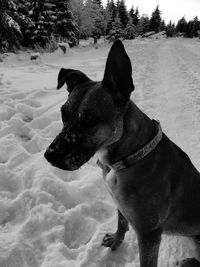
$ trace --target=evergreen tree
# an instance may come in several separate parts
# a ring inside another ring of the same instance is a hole
[[[171,20],[166,26],[166,30],[165,28],[167,37],[174,37],[175,35],[175,24],[171,23],[173,22]]]
[[[117,16],[112,24],[112,27],[108,35],[109,42],[110,41],[114,41],[120,38],[123,38],[124,37],[124,33],[123,26],[120,20],[119,16]]]
[[[109,31],[108,29],[108,25],[111,19],[110,13],[109,13],[107,8],[103,9],[103,29],[104,41],[106,37],[106,35]]]
[[[186,33],[186,37],[192,38],[194,37],[198,37],[198,32],[200,29],[200,21],[199,21],[197,16],[192,20],[191,20],[187,23],[187,27],[185,24],[184,30]],[[178,28],[178,25],[177,26]],[[180,25],[179,26],[180,28]]]
[[[84,5],[83,0],[71,0],[69,4],[70,4],[70,8],[72,12],[74,19],[79,28],[80,28],[83,23],[83,18],[82,14],[84,9]]]
[[[20,14],[25,15],[23,16],[28,16],[30,8],[31,2],[30,0],[26,1],[28,0],[14,0],[15,4],[17,8],[17,12]]]
[[[110,0],[110,2],[108,2],[108,9],[111,14],[111,17],[113,23],[114,21],[117,16],[117,6],[115,4],[114,0]]]
[[[133,5],[129,11],[129,18],[131,18],[132,23],[133,21],[134,15],[135,13]]]
[[[187,32],[187,22],[184,16],[178,21],[176,28],[176,33],[182,33],[186,34]]]
[[[178,22],[176,26],[176,34],[191,38],[200,36],[199,35],[200,27],[200,20],[199,22],[197,15],[192,21],[191,19],[188,23],[185,18],[186,17],[182,17]]]
[[[95,26],[92,33],[92,37],[94,38],[94,43],[97,43],[97,39],[99,39],[102,35],[106,34],[104,32],[105,28],[104,17],[105,19],[104,15],[105,15],[103,11],[103,6],[101,0],[93,0],[94,18],[94,26]]]
[[[66,39],[69,43],[70,46],[76,45],[77,44],[78,28],[73,19],[73,16],[71,11],[69,8],[69,1],[67,0],[58,0],[55,2],[54,0],[55,6],[55,11],[57,16],[55,26],[55,33],[56,37],[60,37]],[[48,23],[48,29],[52,28],[51,27],[51,23]],[[49,22],[49,18],[48,16],[48,20]]]
[[[139,20],[139,16],[140,18],[139,13],[138,6],[135,11],[134,17],[133,20],[133,24],[136,25],[137,25],[137,24]]]
[[[94,42],[95,44],[100,37],[100,36],[104,34],[104,27],[105,29],[104,20],[104,15],[102,5],[94,0],[88,0],[85,2],[84,9],[84,13],[85,21],[84,21],[86,37],[91,36],[94,38]]]
[[[193,20],[193,26],[194,24],[193,29],[193,37],[198,37],[198,32],[200,29],[200,20],[199,22],[197,15]]]
[[[187,37],[191,38],[195,36],[195,26],[193,21],[189,21],[187,24],[186,35]]]
[[[133,6],[132,6],[129,12],[129,17],[133,18],[132,19],[132,23],[136,26],[138,24],[139,18],[139,14],[138,7],[137,7],[135,11],[133,7]]]
[[[46,45],[49,41],[50,36],[49,36],[52,31],[52,28],[49,32],[47,22],[48,24],[48,20],[46,15],[47,9],[45,5],[45,1],[35,0],[31,2],[29,15],[30,22],[28,26],[28,28],[26,32],[26,36],[30,45],[33,47],[36,45],[43,47],[47,46]]]
[[[162,31],[166,30],[166,25],[164,20],[162,20],[161,23],[160,30]]]
[[[6,0],[0,0],[0,51],[4,52],[8,50],[12,50],[20,47],[20,43],[22,42],[23,36],[21,32],[19,24],[16,22],[15,18],[17,17],[16,8],[14,1],[10,0],[4,1]]]
[[[133,24],[132,19],[130,16],[129,21],[125,30],[125,39],[134,39],[137,35],[137,33],[136,26]]]
[[[155,10],[152,14],[150,20],[150,30],[152,31],[159,32],[161,28],[161,11],[159,10],[159,6],[157,6]]]
[[[102,1],[100,0],[93,0],[93,3],[97,5],[98,7],[98,8],[103,10],[103,8]]]
[[[142,35],[150,31],[150,21],[148,16],[147,15],[143,15],[139,20],[139,21],[136,28],[139,35]]]
[[[78,30],[78,26],[74,23],[72,14],[69,8],[68,0],[59,0],[55,1],[51,0],[34,0],[30,1],[27,24],[25,32],[25,39],[27,43],[33,47],[37,45],[44,47],[51,41],[53,37],[57,39],[61,38],[68,41],[71,46],[77,44]]]
[[[28,32],[27,30],[30,24],[32,24],[32,22],[30,18],[29,17],[29,13],[31,9],[31,4],[30,0],[29,1],[23,0],[15,0],[16,10],[14,17],[15,21],[19,24],[21,32],[22,32],[23,36],[22,45],[27,46],[29,45],[29,36],[27,36]]]
[[[106,11],[108,15],[109,20],[108,20],[106,32],[107,35],[110,31],[112,27],[112,24],[117,16],[117,6],[115,4],[114,0],[110,0],[110,1],[108,0],[106,8]]]
[[[123,26],[123,28],[126,28],[127,24],[129,20],[127,9],[125,3],[125,1],[123,0],[118,0],[117,4],[118,14],[121,22]]]
[[[75,23],[77,24],[79,31],[79,36],[77,37],[85,39],[86,38],[91,34],[92,25],[93,23],[90,14],[90,8],[87,4],[85,5],[84,6],[83,0],[71,0],[70,3],[70,7],[72,11],[72,13],[74,17]]]

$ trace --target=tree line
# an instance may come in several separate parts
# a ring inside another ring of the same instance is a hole
[[[0,0],[0,51],[12,50],[16,48],[20,48],[22,46],[35,48],[36,46],[45,47],[50,43],[60,40],[67,40],[72,45],[77,45],[77,38],[79,31],[78,27],[75,21],[71,10],[69,6],[69,0]]]
[[[138,36],[145,36],[148,32],[153,32],[157,33],[161,31],[165,31],[167,37],[182,36],[192,38],[200,35],[200,22],[197,17],[187,22],[184,16],[175,24],[170,21],[167,25],[162,18],[162,14],[158,5],[149,17],[148,15],[140,15],[138,8],[133,6],[128,11],[124,0],[107,0],[107,5],[104,7],[101,0],[5,0],[0,0],[0,51],[3,52],[19,48],[22,46],[35,48],[37,46],[45,48],[48,44],[53,44],[59,41],[67,41],[70,46],[77,45],[80,39],[85,39],[89,37],[93,37],[95,43],[102,36],[111,41],[118,38],[129,39],[133,39]]]

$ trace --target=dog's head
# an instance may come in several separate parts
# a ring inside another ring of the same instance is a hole
[[[122,42],[118,40],[112,46],[107,59],[103,82],[96,82],[91,80],[83,73],[77,70],[71,69],[61,69],[58,76],[58,84],[57,89],[60,89],[66,82],[69,95],[67,101],[61,108],[61,115],[63,123],[63,128],[61,132],[50,145],[45,154],[46,159],[53,165],[64,170],[76,170],[91,158],[98,150],[115,142],[121,137],[123,125],[123,116],[131,93],[134,89],[132,78],[132,71],[130,59],[126,53]]]

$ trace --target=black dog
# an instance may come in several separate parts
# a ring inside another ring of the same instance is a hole
[[[118,40],[113,45],[109,53],[106,65],[104,77],[102,82],[94,82],[81,72],[73,69],[61,69],[58,78],[58,90],[66,83],[69,94],[68,100],[61,108],[61,114],[63,122],[63,129],[48,148],[45,154],[46,159],[53,165],[64,170],[76,170],[97,153],[99,158],[99,164],[103,170],[105,180],[112,195],[118,207],[118,228],[115,234],[107,234],[103,241],[103,246],[109,246],[113,250],[117,248],[122,241],[130,223],[137,233],[139,247],[141,267],[156,267],[162,232],[190,236],[198,240],[200,233],[200,175],[191,162],[188,156],[167,137],[162,131],[159,123],[147,117],[130,99],[130,94],[134,89],[132,74],[131,62],[125,51],[122,42]],[[183,262],[183,266],[200,266],[194,258]]]

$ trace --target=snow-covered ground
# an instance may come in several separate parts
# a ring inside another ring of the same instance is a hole
[[[137,242],[134,231],[130,228],[125,237],[125,241],[116,252],[110,252],[109,248],[102,247],[101,242],[105,233],[115,231],[116,227],[116,207],[108,193],[101,177],[101,170],[95,165],[93,160],[83,166],[80,170],[72,172],[63,171],[50,166],[43,156],[45,149],[63,126],[60,119],[60,108],[67,98],[67,93],[64,88],[56,92],[56,83],[58,71],[62,67],[79,69],[96,81],[102,78],[106,59],[110,46],[102,44],[98,49],[86,47],[78,48],[68,51],[65,56],[58,52],[43,55],[37,62],[32,62],[28,53],[22,52],[17,55],[12,54],[6,55],[0,65],[0,267],[123,267],[139,266]],[[159,119],[164,130],[172,140],[187,152],[196,166],[200,171],[200,44],[198,40],[171,39],[167,40],[140,40],[128,41],[124,43],[133,65],[133,77],[136,88],[131,98],[152,118]],[[195,248],[191,240],[181,237],[163,237],[159,258],[159,267],[172,267],[183,258],[196,256]]]

